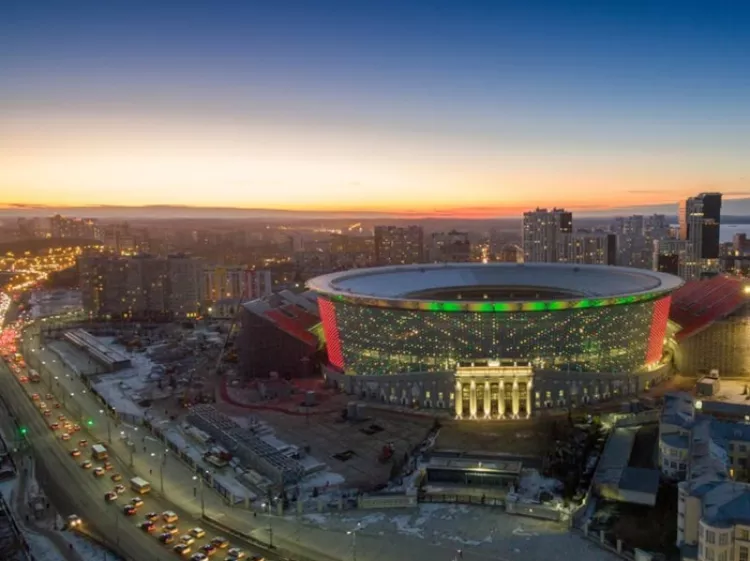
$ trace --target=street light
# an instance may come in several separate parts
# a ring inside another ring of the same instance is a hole
[[[270,511],[271,511],[271,507],[270,503],[265,503],[265,502],[261,505],[264,510],[267,509],[268,526],[269,538],[269,548],[273,549],[273,538],[272,517]]]
[[[112,441],[111,434],[111,424],[110,419],[108,415],[105,415],[105,410],[101,409],[100,408],[99,413],[105,416],[107,421],[107,434],[108,442],[111,446]]]
[[[357,523],[357,525],[351,530],[347,531],[347,535],[352,535],[352,561],[356,561],[356,537],[357,533],[362,527],[361,523]]]
[[[200,476],[202,477],[194,476],[191,478],[195,481],[199,481],[200,490],[201,512],[201,517],[205,516],[204,490],[204,486],[203,475]]]
[[[165,449],[160,455],[159,476],[160,474],[160,489],[162,494],[164,494],[164,488],[163,469],[166,462],[166,455],[169,450]],[[156,453],[152,451],[151,456],[156,458]]]

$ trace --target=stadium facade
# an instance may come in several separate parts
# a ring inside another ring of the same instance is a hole
[[[535,263],[529,264],[453,263],[383,267],[347,271],[314,278],[307,285],[316,292],[327,345],[329,365],[324,371],[331,382],[362,398],[424,408],[453,408],[458,418],[525,418],[538,409],[588,403],[618,395],[636,394],[665,373],[661,363],[672,292],[683,283],[677,277],[651,271],[605,266]]]

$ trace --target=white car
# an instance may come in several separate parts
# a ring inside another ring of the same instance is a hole
[[[190,534],[186,534],[180,537],[180,542],[185,544],[187,545],[191,545],[195,542],[195,538],[191,535]]]
[[[199,527],[192,528],[189,532],[194,538],[199,539],[205,536],[206,534],[205,530]]]
[[[244,558],[246,556],[245,555],[244,551],[238,548],[230,548],[227,552],[227,558],[239,560]]]

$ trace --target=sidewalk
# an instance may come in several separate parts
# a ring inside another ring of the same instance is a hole
[[[27,456],[23,456],[18,459],[18,485],[12,497],[13,510],[18,514],[18,522],[23,528],[25,533],[35,534],[48,540],[66,561],[85,561],[82,557],[64,537],[55,529],[57,514],[48,503],[41,519],[35,517],[32,505],[27,502],[27,493],[33,480],[33,459]]]

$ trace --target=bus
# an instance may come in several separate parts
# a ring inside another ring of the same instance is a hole
[[[93,459],[98,460],[104,460],[108,459],[108,452],[106,447],[100,444],[94,444],[91,449],[91,455]]]
[[[28,374],[29,380],[33,383],[40,383],[41,379],[40,375],[37,371],[33,369],[29,369],[29,376]]]
[[[131,489],[136,492],[140,494],[145,494],[151,491],[151,486],[149,482],[139,477],[135,477],[130,480]]]

